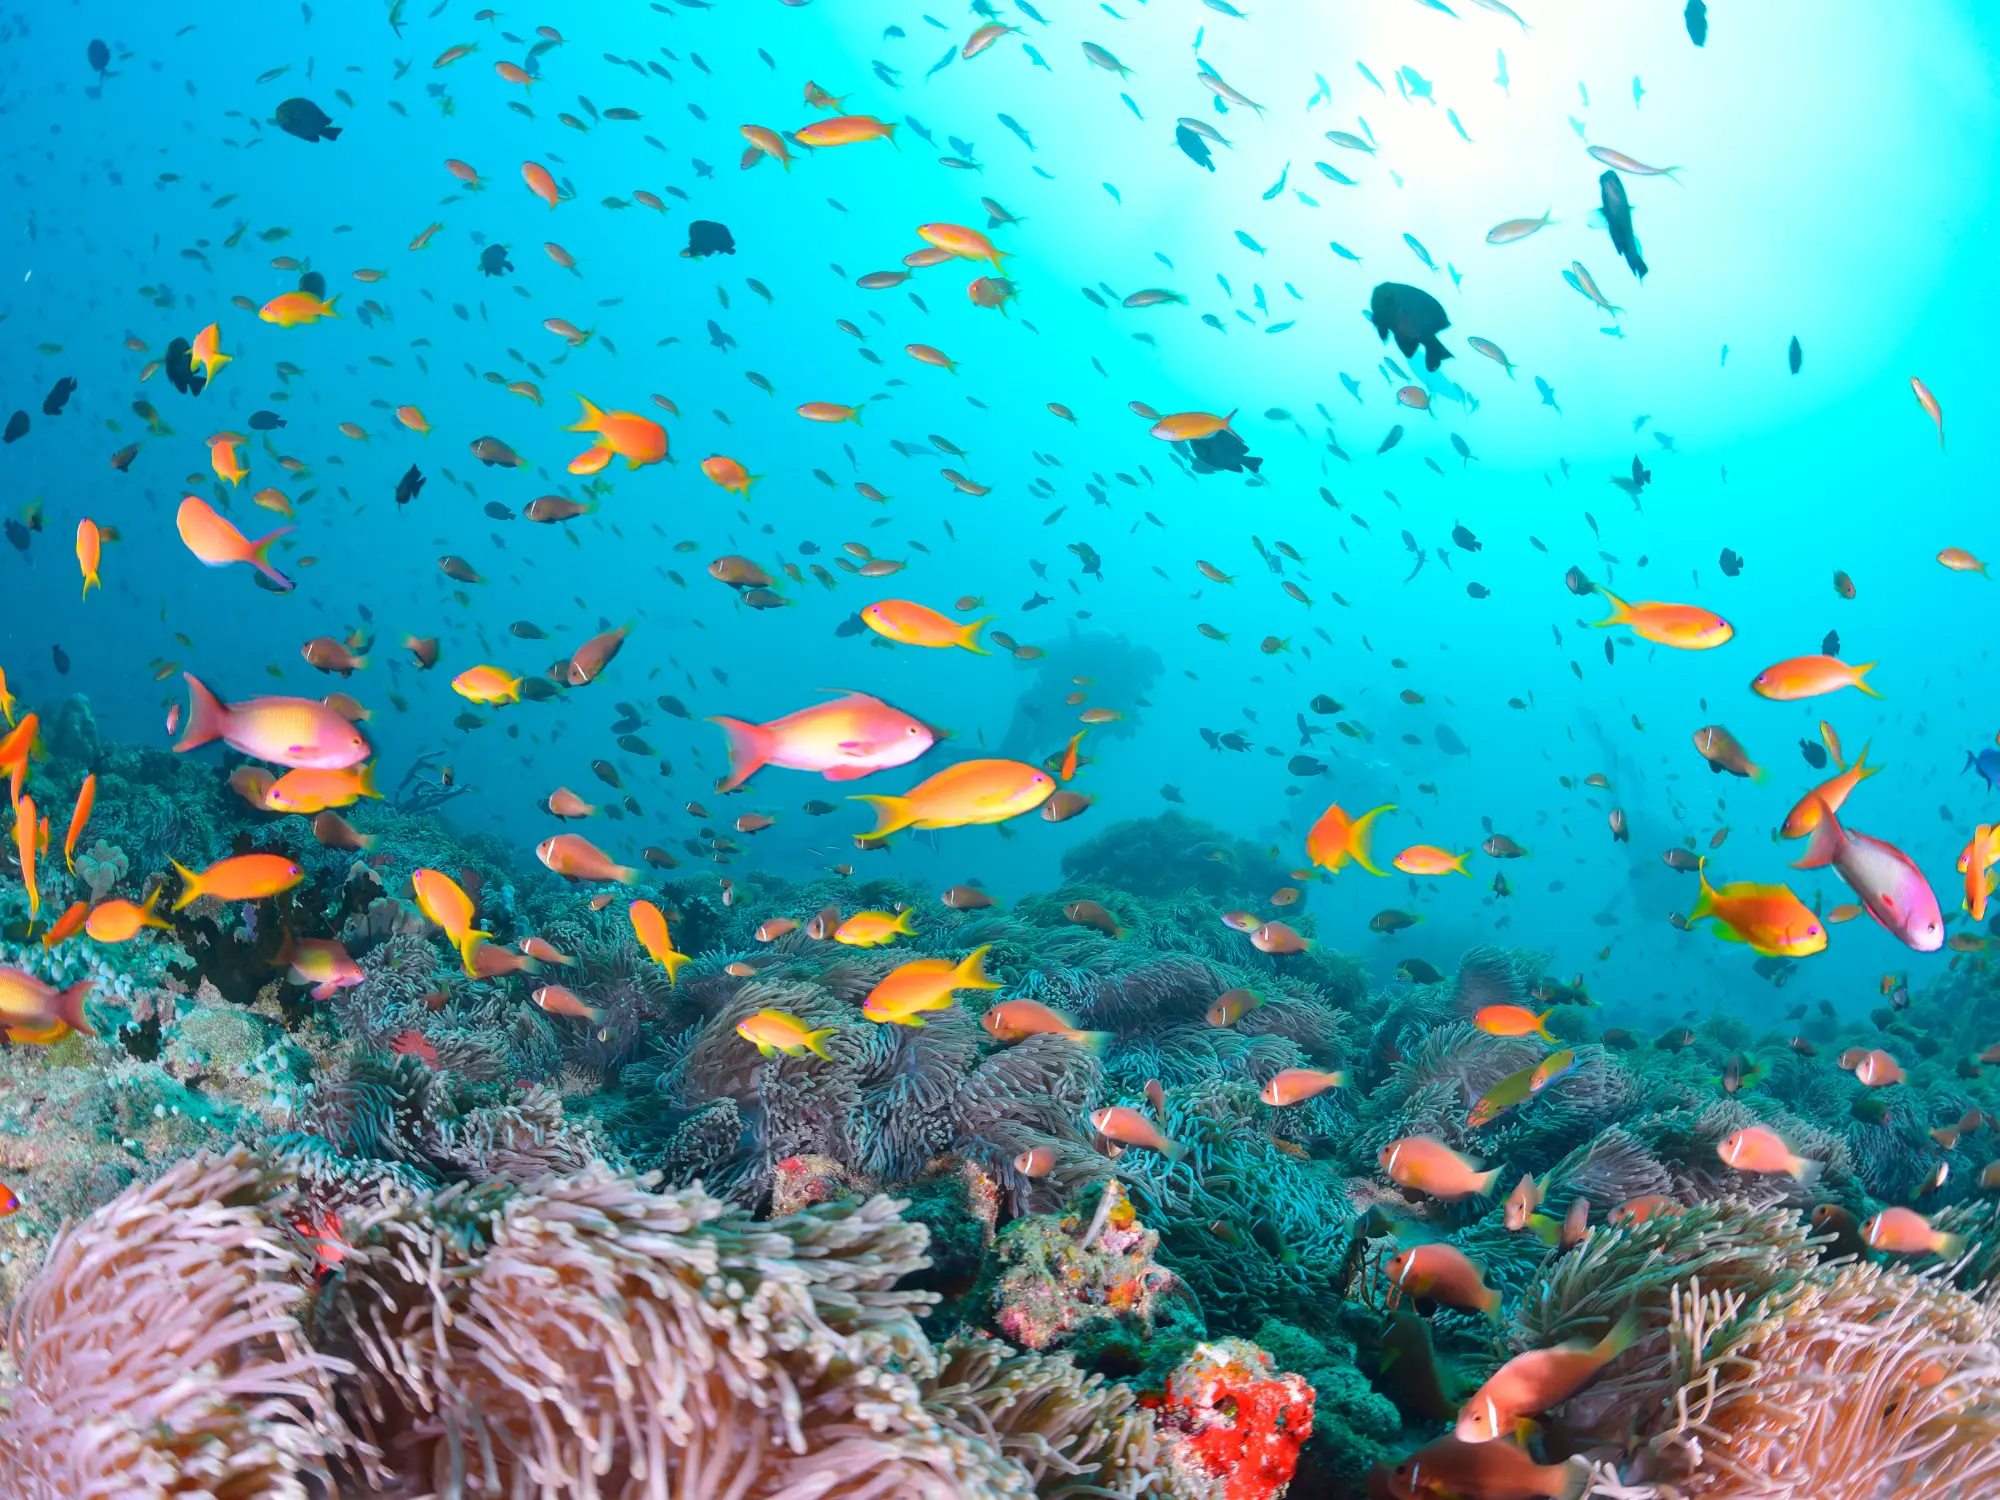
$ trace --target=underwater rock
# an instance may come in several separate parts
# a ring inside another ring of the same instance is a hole
[[[1001,1232],[995,1244],[990,1318],[994,1327],[1017,1345],[1040,1352],[1068,1341],[1093,1322],[1126,1324],[1141,1348],[1156,1335],[1156,1319],[1162,1330],[1181,1319],[1193,1303],[1173,1273],[1155,1262],[1160,1236],[1140,1222],[1128,1196],[1111,1182],[1099,1196],[1094,1217],[1041,1215],[1018,1219]]]
[[[104,744],[88,698],[78,692],[66,699],[50,719],[44,732],[44,738],[51,756],[78,763],[87,769],[95,768],[103,754]]]
[[[1229,1339],[1199,1346],[1171,1375],[1157,1421],[1165,1441],[1170,1493],[1186,1500],[1281,1500],[1297,1469],[1300,1448],[1313,1431],[1315,1391],[1298,1373],[1277,1373],[1271,1355],[1245,1339]]]

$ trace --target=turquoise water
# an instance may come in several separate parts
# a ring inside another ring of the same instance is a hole
[[[644,815],[587,831],[624,858],[750,810],[777,818],[740,861],[798,876],[837,861],[1012,894],[1057,883],[1061,850],[1180,791],[1188,811],[1304,865],[1304,830],[1325,805],[1397,804],[1376,848],[1514,836],[1531,856],[1436,881],[1344,871],[1297,907],[1382,976],[1411,953],[1441,964],[1500,927],[1641,1020],[1820,1000],[1865,1009],[1882,970],[1941,970],[1862,917],[1775,993],[1742,949],[1667,923],[1694,895],[1659,852],[1729,827],[1717,877],[1788,881],[1809,904],[1852,899],[1832,873],[1789,873],[1771,830],[1817,779],[1795,746],[1823,719],[1885,766],[1848,804],[1852,824],[1905,848],[1955,909],[1954,857],[1992,800],[1963,757],[1989,744],[1983,578],[1938,567],[1939,548],[1992,549],[1981,458],[1996,22],[1975,6],[1922,4],[1840,21],[1804,4],[1714,5],[1698,50],[1676,6],[1523,5],[1530,31],[1477,5],[1217,9],[1125,3],[998,12],[1016,31],[969,60],[957,52],[983,16],[880,6],[575,6],[548,16],[374,6],[61,9],[6,20],[3,153],[11,191],[0,271],[8,398],[31,429],[0,452],[9,517],[39,502],[44,529],[1,553],[8,685],[27,701],[87,692],[109,734],[161,743],[179,662],[228,698],[345,689],[369,705],[385,783],[435,751],[465,788],[452,814],[529,848],[555,829],[536,803],[559,784],[608,801],[589,763],[610,758]],[[1123,719],[1086,737],[1082,818],[922,836],[856,855],[859,807],[814,819],[800,805],[854,789],[775,769],[720,803],[721,738],[700,715],[774,719],[833,687],[868,691],[955,733],[918,766],[868,783],[888,791],[981,746],[1039,762],[1074,732],[1073,674]],[[610,471],[600,514],[555,528],[487,516],[554,492],[581,495],[573,395],[664,418],[677,465]],[[480,661],[536,673],[607,623],[637,626],[606,676],[563,702],[502,708],[467,733],[449,676]],[[253,537],[283,521],[249,502],[271,484],[301,503],[276,559],[301,585],[285,597],[193,560],[172,525],[182,493],[205,495]],[[969,595],[1042,661],[887,647],[835,628],[892,595],[944,608]],[[870,293],[855,278],[900,265],[925,221],[985,226],[982,195],[1022,220],[992,231],[1020,295],[1004,314],[971,305],[963,261]],[[1403,407],[1364,309],[1383,280],[1431,291],[1452,321],[1430,414]],[[1625,597],[1703,604],[1737,627],[1719,651],[1681,654],[1589,628],[1605,607],[1563,587],[1572,564]],[[891,580],[778,581],[789,608],[749,611],[705,567],[723,553],[828,566],[850,540],[909,565]],[[742,171],[740,124],[803,128],[809,79],[897,133]],[[1126,404],[1226,414],[1263,464],[1258,476],[1186,474]],[[1829,630],[1884,694],[1768,704],[1746,686],[1771,661],[1817,650]],[[1594,225],[1595,144],[1679,173],[1624,179],[1651,274],[1636,282]],[[140,371],[211,321],[234,359],[198,399]],[[280,256],[322,272],[342,318],[283,330],[246,311],[299,284]],[[249,444],[250,479],[218,490],[203,440],[264,408],[289,424]],[[331,682],[299,658],[306,639],[359,628],[377,641],[368,669]],[[1772,773],[1763,787],[1709,773],[1690,736],[1725,723]],[[70,539],[82,517],[115,528],[97,592],[80,601]],[[312,99],[343,133],[309,144],[269,123],[288,97]],[[700,475],[712,452],[765,476],[744,506]],[[1209,174],[1173,143],[1182,115],[1226,136]],[[694,219],[729,225],[735,256],[681,258]],[[561,31],[526,91],[493,69],[525,62],[542,21]],[[639,705],[654,758],[615,747],[616,702]],[[1551,211],[1558,222],[1511,246],[1484,242],[1492,224]],[[575,188],[553,211],[521,184],[528,159]],[[806,401],[866,404],[860,428],[801,421]],[[1622,314],[1608,317],[1562,282],[1580,260]],[[400,665],[405,633],[442,638],[437,672]],[[1654,474],[1640,510],[1612,484],[1637,454]],[[467,445],[492,434],[530,467],[483,468]],[[1264,107],[1217,109],[1200,64]],[[1948,451],[1910,392],[1916,375],[1942,402]],[[1393,940],[1365,928],[1385,907],[1424,919]],[[574,353],[540,325],[551,317],[595,331]],[[1154,286],[1188,302],[1126,310],[1115,299]],[[400,511],[391,494],[412,462],[430,483]],[[906,357],[913,340],[945,350],[956,376]],[[461,554],[489,581],[462,587],[437,568]],[[132,402],[150,400],[174,435],[148,436]],[[79,387],[60,417],[40,405],[62,376]],[[1515,378],[1468,347],[1476,334],[1506,350]],[[992,488],[972,499],[937,476],[949,466]],[[1200,729],[1248,736],[1243,753],[1209,750]],[[515,269],[491,279],[476,262],[497,241]],[[467,194],[444,160],[471,162],[488,186]],[[1090,65],[1083,42],[1115,53],[1129,78]],[[1271,573],[1251,538],[1301,554]],[[481,376],[537,382],[540,407]],[[395,424],[401,403],[426,413],[428,438]],[[1329,129],[1373,139],[1372,155],[1328,143]]]

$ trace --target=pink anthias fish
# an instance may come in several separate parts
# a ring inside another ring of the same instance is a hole
[[[312,985],[311,996],[318,1001],[330,998],[341,990],[361,984],[367,976],[340,942],[329,939],[299,939],[292,941],[279,957],[288,967],[295,981]]]
[[[311,699],[280,697],[257,698],[225,705],[195,677],[184,672],[190,693],[190,708],[185,732],[173,748],[182,753],[218,739],[244,754],[294,769],[342,770],[368,759],[374,753],[353,722],[332,708]]]
[[[1815,798],[1821,813],[1804,857],[1794,863],[1794,869],[1813,869],[1831,865],[1860,898],[1863,906],[1877,922],[1916,952],[1932,952],[1941,948],[1945,937],[1938,900],[1916,863],[1893,845],[1865,834],[1844,829],[1825,802]]]
[[[852,693],[799,711],[761,725],[717,715],[708,721],[721,726],[728,740],[729,773],[718,785],[718,791],[732,791],[765,765],[816,772],[833,781],[850,780],[909,763],[930,749],[936,738],[929,727],[870,695]]]

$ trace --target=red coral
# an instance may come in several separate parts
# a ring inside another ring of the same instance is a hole
[[[439,1061],[435,1048],[422,1034],[413,1030],[405,1030],[389,1039],[388,1048],[393,1053],[416,1056],[429,1068],[436,1069]]]
[[[1170,1378],[1161,1425],[1181,1432],[1173,1453],[1176,1466],[1213,1482],[1205,1490],[1226,1500],[1278,1500],[1295,1474],[1301,1444],[1311,1435],[1315,1396],[1312,1387],[1298,1374],[1272,1375],[1270,1356],[1253,1344],[1232,1340],[1200,1347]]]

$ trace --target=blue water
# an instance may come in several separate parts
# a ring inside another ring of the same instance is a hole
[[[110,734],[162,744],[179,662],[227,698],[346,689],[370,705],[386,783],[435,751],[465,788],[451,815],[529,847],[553,829],[536,804],[559,783],[599,801],[591,760],[612,759],[645,816],[588,830],[620,856],[752,809],[777,817],[743,862],[797,876],[839,861],[1012,894],[1056,884],[1063,849],[1182,790],[1188,811],[1304,865],[1303,832],[1324,805],[1396,803],[1377,850],[1511,834],[1531,857],[1436,881],[1343,872],[1297,908],[1382,977],[1407,953],[1440,962],[1493,933],[1540,948],[1635,1020],[1822,1000],[1863,1008],[1882,970],[1939,971],[1863,917],[1776,993],[1742,949],[1667,924],[1694,894],[1660,850],[1729,827],[1717,878],[1787,880],[1810,903],[1851,899],[1831,873],[1790,874],[1770,832],[1816,774],[1795,747],[1824,718],[1887,767],[1848,804],[1852,824],[1906,848],[1953,910],[1953,857],[1994,801],[1962,759],[1991,741],[1985,579],[1939,568],[1940,547],[1996,551],[1984,462],[1997,21],[1988,7],[1921,2],[1842,18],[1803,3],[1711,4],[1707,46],[1692,46],[1678,10],[1522,0],[1530,31],[1476,5],[1252,6],[1247,21],[1186,0],[999,11],[1019,32],[925,76],[983,17],[896,6],[581,5],[483,20],[456,0],[428,15],[376,5],[60,8],[0,23],[4,406],[28,410],[32,430],[0,452],[7,515],[46,514],[26,553],[0,547],[7,682],[27,702],[86,692]],[[720,803],[721,737],[699,715],[773,719],[832,687],[868,691],[955,733],[919,766],[869,783],[888,791],[981,746],[1038,761],[1074,732],[1073,675],[1125,718],[1086,737],[1085,816],[899,840],[889,854],[853,852],[862,809],[810,819],[800,804],[853,789],[778,770]],[[610,470],[602,512],[560,528],[489,519],[481,507],[582,492],[573,394],[657,416],[662,393],[676,466]],[[193,560],[172,527],[181,494],[205,495],[254,536],[281,522],[248,499],[269,484],[304,502],[277,560],[301,585],[285,597]],[[478,662],[540,672],[600,627],[637,622],[604,679],[561,703],[501,708],[467,734],[448,677]],[[879,596],[949,605],[970,594],[1041,661],[887,647],[834,629]],[[1402,408],[1364,308],[1385,279],[1432,291],[1453,322],[1430,414]],[[983,195],[1023,221],[993,231],[1020,295],[1004,314],[971,305],[964,262],[870,293],[855,278],[898,266],[927,220],[984,226]],[[1721,651],[1685,655],[1589,628],[1604,607],[1563,587],[1572,564],[1626,597],[1705,604],[1737,627]],[[741,169],[739,124],[802,128],[807,80],[898,126],[895,140]],[[751,612],[705,570],[719,554],[827,565],[850,540],[910,566],[889,581],[778,582],[791,607]],[[1126,406],[1235,413],[1262,474],[1190,476]],[[1772,705],[1745,686],[1771,660],[1817,650],[1830,629],[1883,693]],[[1590,220],[1601,170],[1587,144],[1680,172],[1624,179],[1651,274],[1637,283]],[[212,320],[235,360],[194,400],[140,370]],[[323,272],[342,318],[287,331],[244,311],[298,284],[281,255]],[[290,424],[250,445],[251,479],[218,491],[202,440],[263,407]],[[1773,773],[1764,787],[1710,774],[1689,739],[1705,723],[1725,723]],[[299,659],[305,639],[360,628],[377,640],[366,671],[330,681]],[[70,540],[82,516],[117,529],[98,593],[80,602]],[[1293,719],[1323,692],[1373,737],[1300,739]],[[312,98],[343,133],[315,145],[268,123],[288,97]],[[1204,119],[1231,142],[1206,173],[1174,146],[1176,116]],[[696,217],[728,224],[738,253],[698,262],[678,256]],[[715,452],[766,476],[741,505],[696,467]],[[562,33],[527,91],[493,71],[524,60],[543,20]],[[808,400],[867,404],[862,427],[809,425],[794,410]],[[621,699],[673,772],[612,744]],[[1551,210],[1558,223],[1515,245],[1485,244],[1491,224]],[[522,472],[481,467],[467,445],[490,433],[530,460]],[[575,188],[553,211],[521,184],[530,159]],[[1624,312],[1608,317],[1562,282],[1576,259]],[[1655,475],[1640,509],[1610,484],[1638,455]],[[437,672],[403,665],[405,633],[443,638]],[[1218,109],[1198,62],[1265,107]],[[1910,392],[1915,375],[1943,402],[1948,452]],[[1424,918],[1394,940],[1364,925],[1385,906]],[[442,554],[464,555],[489,581],[461,587],[437,569]],[[1189,303],[1127,311],[1115,299],[1153,286]],[[540,325],[555,316],[596,332],[574,353]],[[390,494],[413,462],[431,483],[401,512]],[[956,376],[906,357],[916,340],[960,361]],[[148,438],[132,401],[151,400],[176,435]],[[80,384],[59,418],[39,406],[59,376]],[[478,274],[489,242],[508,246],[512,275]],[[1507,351],[1515,379],[1467,346],[1475,334]],[[1246,734],[1244,753],[1208,749],[1199,729]],[[949,466],[992,488],[975,500],[938,477]],[[1129,78],[1089,65],[1082,42],[1115,52]],[[1328,129],[1372,136],[1373,156],[1327,143]],[[444,160],[470,161],[488,186],[467,194]],[[540,408],[481,377],[535,380]],[[101,86],[85,55],[94,36],[114,52]],[[1303,555],[1270,572],[1251,538]],[[393,422],[403,402],[428,415],[428,438]],[[940,166],[959,136],[979,171]],[[1328,774],[1289,774],[1302,747]]]

